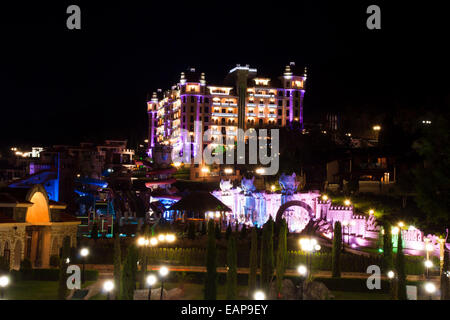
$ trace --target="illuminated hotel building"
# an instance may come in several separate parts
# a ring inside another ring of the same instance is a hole
[[[297,121],[303,129],[303,105],[304,89],[306,78],[306,70],[297,73],[295,69],[295,63],[291,62],[285,69],[280,77],[273,79],[257,75],[257,70],[248,66],[242,66],[238,65],[229,72],[222,85],[208,84],[204,73],[199,73],[193,68],[186,72],[182,72],[178,83],[169,90],[163,91],[159,89],[148,102],[149,134],[148,140],[150,153],[154,146],[159,144],[170,145],[176,150],[183,150],[183,144],[188,143],[181,133],[181,129],[187,130],[192,139],[191,150],[194,155],[194,145],[204,131],[211,129],[211,143],[221,135],[237,136],[237,128],[245,129],[270,126],[282,127]],[[194,121],[200,121],[202,125],[202,132],[195,132]]]

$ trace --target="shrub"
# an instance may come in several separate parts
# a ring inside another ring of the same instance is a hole
[[[25,281],[59,281],[59,269],[31,269],[33,270],[21,271],[17,271],[13,270],[11,273],[15,279]],[[85,270],[86,281],[96,281],[98,278],[98,270]]]

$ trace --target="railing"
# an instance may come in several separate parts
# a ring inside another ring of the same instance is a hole
[[[237,114],[229,113],[214,113],[216,112],[212,113],[213,118],[214,116],[219,117],[236,117],[237,119],[238,115]]]

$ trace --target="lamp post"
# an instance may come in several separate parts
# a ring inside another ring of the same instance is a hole
[[[167,267],[163,266],[159,269],[159,273],[161,277],[161,289],[160,300],[163,300],[163,296],[164,282],[165,277],[168,275],[169,271],[169,269]]]
[[[308,268],[311,274],[312,274],[312,253],[316,251],[320,251],[321,247],[317,242],[317,240],[312,238],[302,238],[299,240],[302,251],[305,251],[307,255],[306,254]]]
[[[4,292],[5,288],[9,285],[10,281],[9,277],[5,275],[0,277],[0,298],[3,299],[4,297]]]
[[[89,250],[87,248],[83,248],[80,250],[80,254],[82,258],[82,284],[86,283],[85,282],[85,268],[86,258],[89,254]]]
[[[390,270],[392,271],[388,271],[387,273],[388,279],[389,277],[390,287],[391,295],[394,296],[394,281],[396,280],[396,276],[394,271]]]
[[[303,285],[304,281],[306,278],[308,270],[307,270],[306,266],[302,265],[300,265],[299,267],[298,265],[297,271],[300,277],[300,292],[299,297],[300,295],[300,300],[303,300]]]
[[[157,277],[155,275],[151,274],[149,276],[148,274],[146,281],[149,286],[148,300],[151,300],[151,294],[152,286],[156,283],[157,279]]]
[[[434,294],[436,290],[436,286],[431,282],[427,282],[425,285],[425,290],[429,295],[429,299],[432,300],[433,298],[433,294]]]
[[[429,279],[429,268],[432,268],[433,266],[433,264],[431,260],[427,260],[424,262],[426,269],[426,278]]]
[[[110,293],[114,288],[114,282],[111,280],[106,280],[103,285],[103,290],[107,293],[106,300],[110,300]]]

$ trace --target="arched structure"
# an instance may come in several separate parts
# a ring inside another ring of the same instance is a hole
[[[276,217],[276,221],[277,223],[281,222],[282,217],[284,213],[289,207],[296,206],[300,207],[304,209],[308,212],[310,219],[314,219],[314,211],[309,205],[302,201],[297,200],[293,200],[287,202],[280,206],[280,207],[277,212]]]
[[[27,209],[26,218],[26,222],[30,223],[34,225],[46,225],[50,224],[51,219],[50,215],[49,204],[49,200],[44,188],[39,185],[34,185],[29,191],[26,196],[26,200],[34,204]]]

